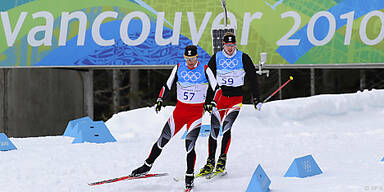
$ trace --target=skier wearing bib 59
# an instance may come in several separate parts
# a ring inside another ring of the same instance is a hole
[[[239,113],[243,99],[243,93],[242,88],[244,84],[244,79],[246,79],[250,86],[252,91],[253,101],[254,106],[257,110],[261,110],[262,103],[259,97],[257,77],[256,76],[256,70],[250,57],[236,48],[236,38],[234,34],[228,31],[223,38],[224,47],[222,51],[218,52],[212,56],[208,64],[209,68],[213,71],[220,89],[215,93],[213,101],[205,105],[204,108],[211,112],[211,131],[208,143],[208,157],[206,165],[201,170],[197,176],[213,176],[219,173],[223,173],[226,165],[227,155],[231,140],[231,128]],[[215,155],[217,146],[217,142],[220,126],[222,126],[223,132],[222,142],[220,155],[217,162],[215,171]]]
[[[154,162],[161,152],[163,148],[176,133],[185,125],[187,125],[187,135],[185,141],[185,145],[187,153],[186,162],[187,160],[187,170],[185,176],[185,186],[187,191],[193,188],[194,170],[196,155],[194,147],[200,131],[204,110],[203,106],[206,101],[206,97],[209,86],[212,92],[218,88],[217,82],[212,71],[208,67],[207,65],[201,64],[198,60],[197,47],[192,45],[185,47],[184,56],[186,63],[180,63],[174,67],[166,83],[162,88],[158,97],[155,108],[156,112],[160,112],[164,100],[168,94],[173,84],[176,83],[177,87],[177,103],[173,113],[166,123],[159,138],[153,146],[149,155],[142,166],[132,171],[131,176],[141,176],[147,174],[150,170]]]

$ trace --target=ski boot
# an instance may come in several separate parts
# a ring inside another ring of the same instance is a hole
[[[185,177],[185,190],[186,192],[190,192],[192,190],[194,183],[194,175],[193,173],[191,174],[186,174]]]
[[[143,176],[147,174],[150,170],[152,166],[152,164],[148,164],[145,160],[144,163],[141,167],[140,167],[132,171],[131,175],[129,176],[136,177]]]
[[[215,160],[213,159],[207,159],[207,162],[205,166],[201,169],[199,174],[195,175],[197,176],[195,177],[208,176],[213,172],[215,165]]]
[[[207,179],[212,179],[214,177],[219,176],[217,175],[223,176],[227,174],[227,172],[225,170],[226,161],[227,157],[226,159],[226,154],[221,154],[217,162],[216,168],[215,170],[211,175],[207,176]]]
[[[223,173],[225,170],[226,161],[227,159],[226,154],[222,154],[222,156],[221,154],[217,162],[215,173]]]

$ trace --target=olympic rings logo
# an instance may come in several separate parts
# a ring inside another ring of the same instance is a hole
[[[186,71],[182,71],[181,73],[181,77],[186,81],[192,80],[190,81],[194,82],[197,81],[201,76],[200,72],[195,72],[195,73],[191,71],[187,72]]]
[[[229,59],[220,59],[219,64],[221,66],[224,68],[229,68],[233,69],[235,67],[239,64],[239,61],[236,59],[231,60]]]

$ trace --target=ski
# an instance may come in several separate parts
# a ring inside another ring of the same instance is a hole
[[[87,185],[92,186],[99,185],[103,184],[112,183],[124,180],[130,180],[146,178],[155,177],[167,176],[169,174],[167,173],[160,173],[156,174],[148,174],[141,176],[134,177],[132,176],[124,176],[111,179],[104,180],[96,182],[90,183]]]

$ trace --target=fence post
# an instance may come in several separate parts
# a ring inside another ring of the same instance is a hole
[[[85,72],[81,72],[83,79],[84,100],[84,110],[88,115],[91,119],[94,119],[94,98],[93,79],[93,69],[87,69],[89,70]]]
[[[310,70],[310,84],[311,96],[314,96],[315,94],[315,70],[316,69],[312,68]]]

